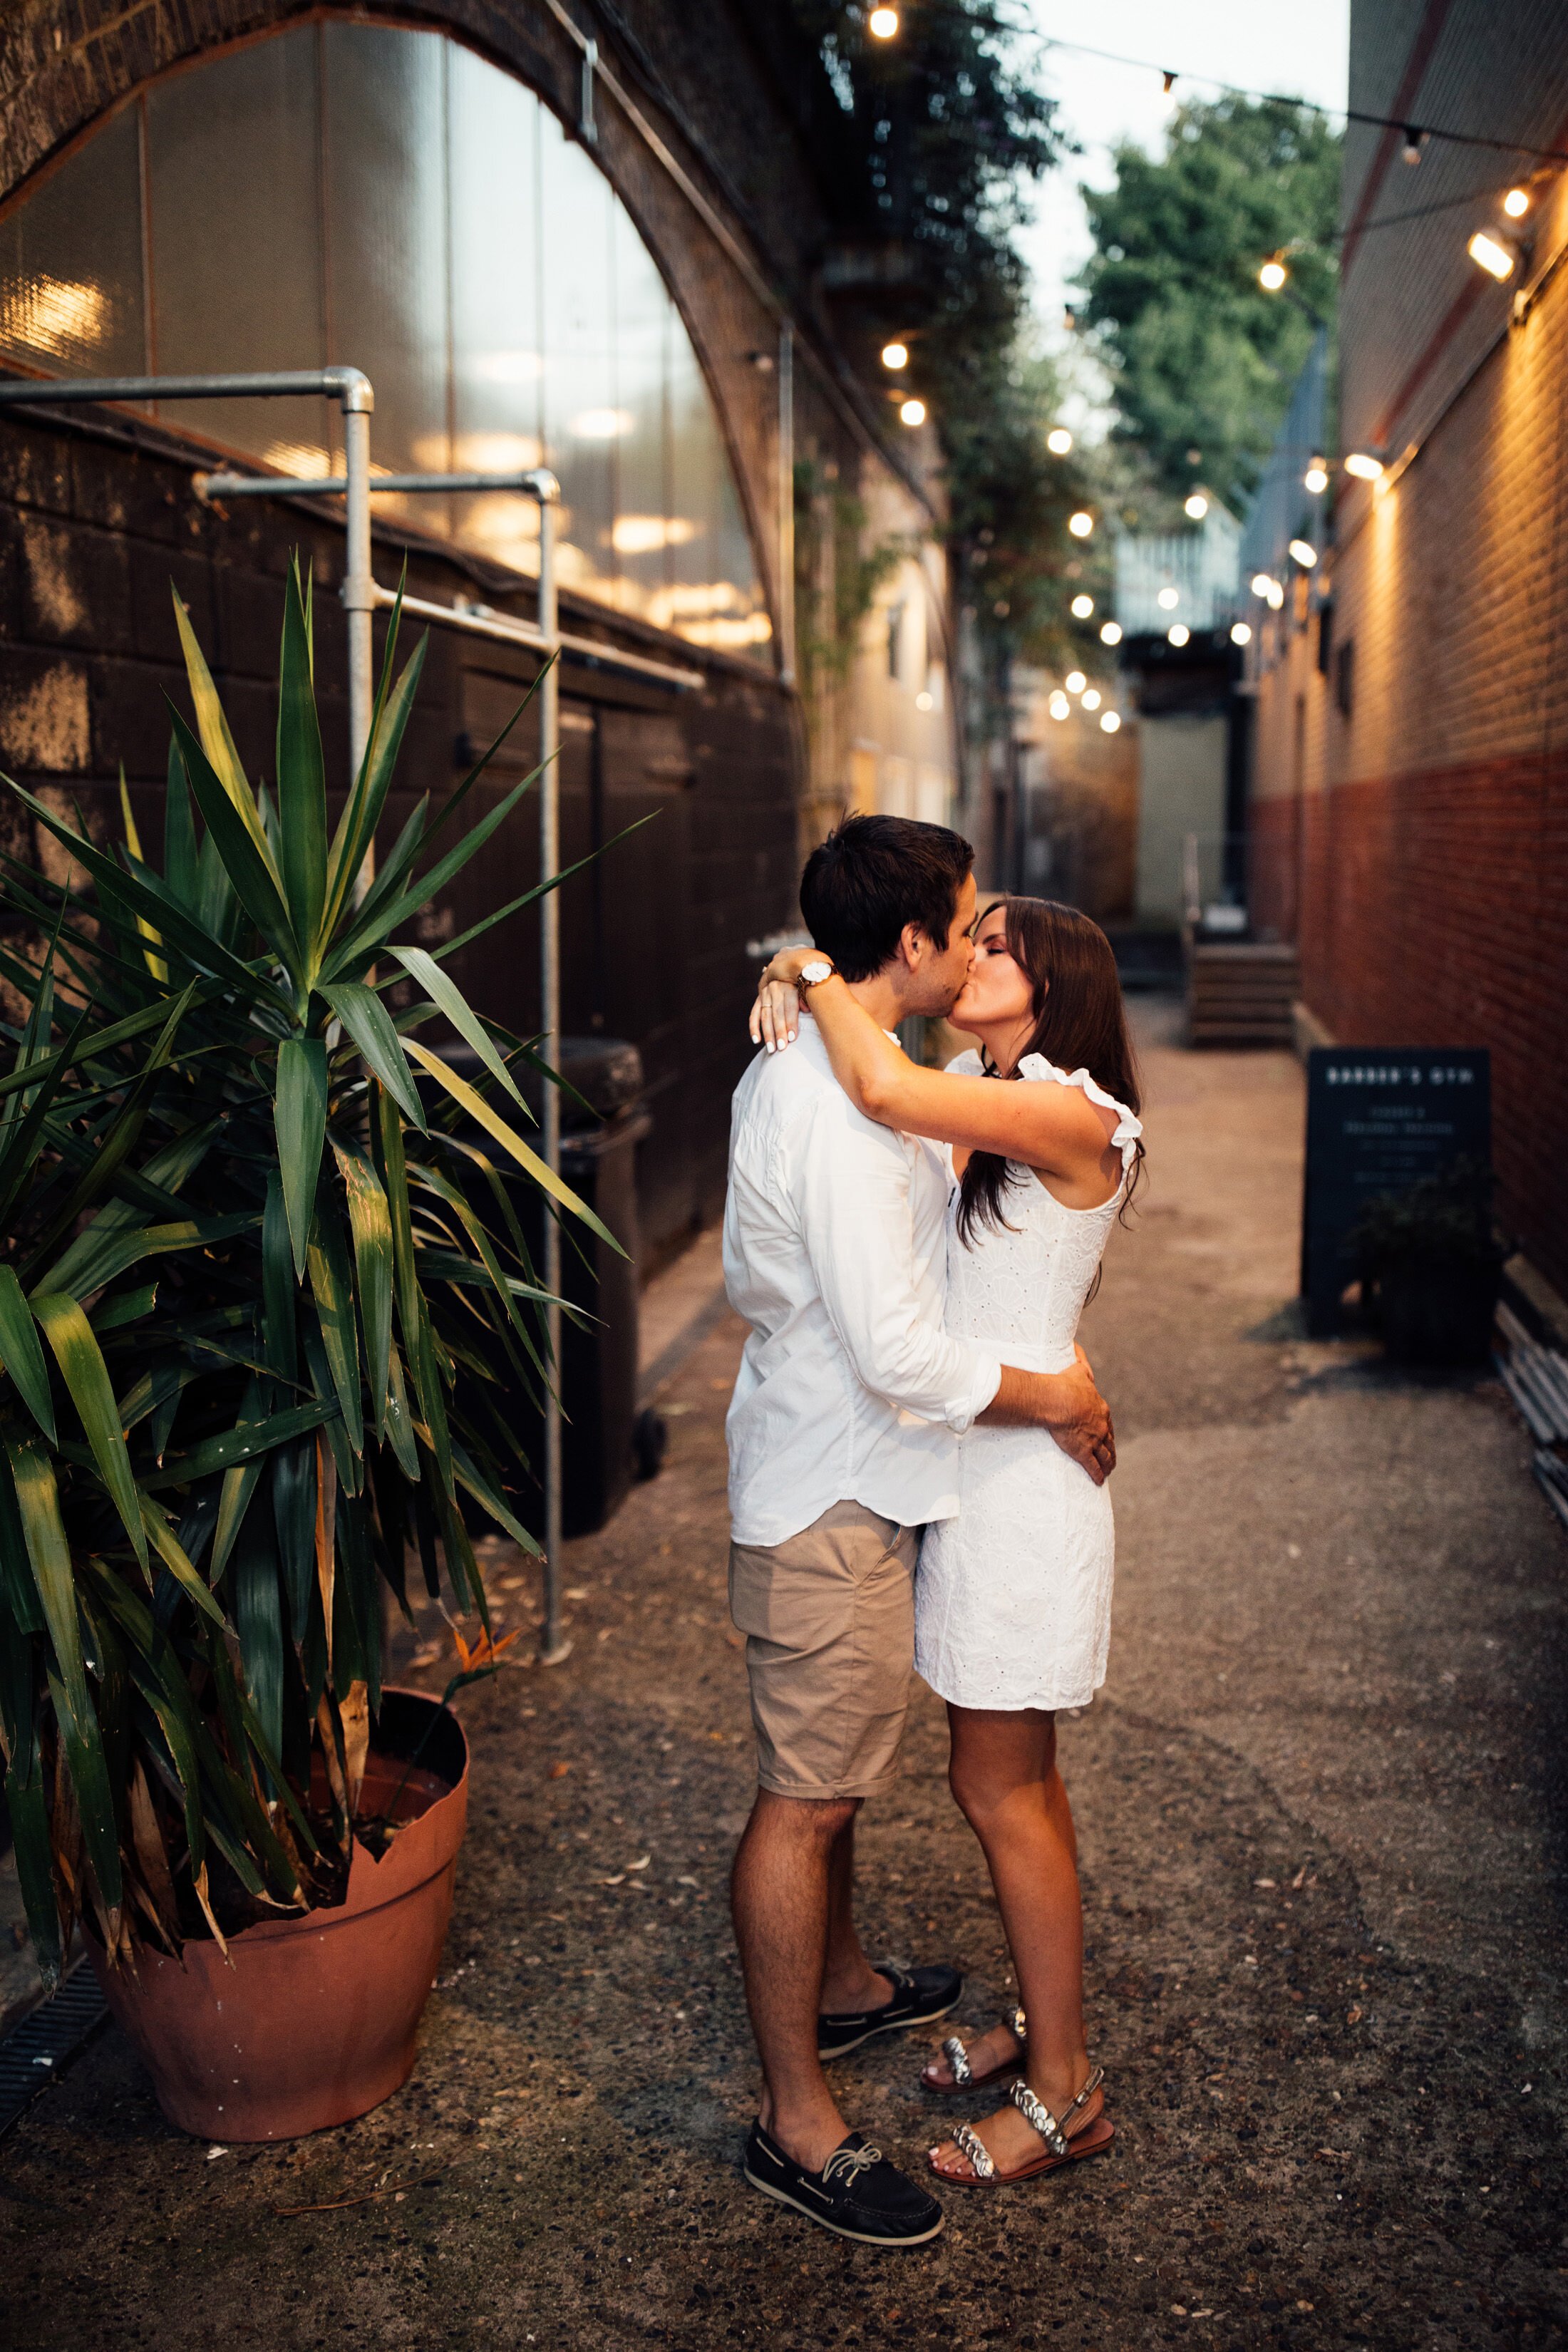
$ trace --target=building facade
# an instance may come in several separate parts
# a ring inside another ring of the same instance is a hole
[[[563,668],[563,862],[605,849],[562,894],[564,1027],[640,1046],[653,1123],[638,1165],[642,1225],[650,1264],[715,1213],[722,1190],[728,1094],[745,1058],[752,941],[793,920],[800,847],[847,804],[949,813],[955,768],[931,434],[910,434],[846,363],[821,288],[838,226],[819,150],[833,93],[786,9],[437,0],[420,9],[300,7],[282,0],[150,0],[142,7],[26,0],[8,16],[0,141],[0,367],[40,381],[40,405],[0,419],[0,762],[25,786],[79,803],[95,832],[114,830],[120,764],[154,831],[165,748],[162,690],[181,690],[171,585],[188,604],[253,774],[265,773],[283,568],[297,547],[317,582],[320,688],[331,756],[347,754],[341,509],[286,494],[288,479],[330,475],[342,453],[336,411],[318,400],[221,400],[50,410],[49,378],[360,366],[374,383],[373,470],[440,475],[549,467],[560,476],[563,625],[590,646]],[[448,609],[532,618],[539,525],[526,496],[496,490],[375,498],[377,576]],[[447,789],[508,721],[536,667],[525,648],[438,623],[402,767],[405,794]],[[537,1024],[537,936],[525,914],[456,961],[474,1002],[522,1034]],[[537,876],[535,821],[525,804],[482,865],[420,919],[437,942]],[[816,646],[838,562],[868,568],[847,655]],[[277,499],[203,500],[196,477],[232,465],[279,478]],[[803,579],[800,522],[820,481],[847,510]],[[532,765],[526,719],[494,766],[496,793]],[[627,665],[628,654],[687,674],[687,689]]]
[[[1347,131],[1342,256],[1339,465],[1321,563],[1296,575],[1261,629],[1251,826],[1271,881],[1268,918],[1297,940],[1310,1034],[1352,1045],[1485,1046],[1492,1056],[1500,1214],[1530,1255],[1560,1288],[1568,1287],[1568,1086],[1561,1052],[1568,976],[1568,18],[1549,0],[1497,9],[1479,0],[1353,0],[1350,104],[1365,114],[1467,131],[1474,145],[1352,122]],[[1482,231],[1506,275],[1479,266],[1468,247]]]

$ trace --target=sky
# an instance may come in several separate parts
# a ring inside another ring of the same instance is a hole
[[[1033,0],[1031,11],[1038,34],[1061,44],[1039,48],[1041,86],[1058,100],[1058,122],[1085,150],[1043,181],[1036,194],[1036,219],[1018,240],[1033,272],[1036,307],[1050,346],[1059,347],[1061,312],[1075,299],[1069,281],[1090,252],[1090,242],[1078,184],[1109,185],[1113,179],[1112,150],[1127,138],[1159,152],[1173,100],[1215,97],[1219,80],[1258,91],[1303,97],[1333,108],[1344,105],[1347,79],[1349,0],[1117,0],[1116,6],[1090,9],[1061,0]],[[1107,61],[1066,46],[1076,41],[1177,72],[1173,99],[1163,96],[1160,71]]]

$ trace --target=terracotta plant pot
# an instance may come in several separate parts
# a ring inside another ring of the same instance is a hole
[[[390,1811],[407,1822],[379,1862],[356,1839],[344,1904],[258,1924],[229,1938],[227,1962],[215,1942],[188,1942],[181,1962],[147,1952],[134,1974],[110,1968],[89,1938],[89,1953],[109,2005],[149,2069],[162,2111],[174,2126],[199,2137],[226,2142],[290,2138],[342,2124],[379,2105],[405,2082],[414,2063],[418,2022],[438,1966],[452,1905],[457,1854],[466,1826],[468,1749],[457,1718],[419,1693],[386,1691],[379,1727],[385,1749],[372,1748],[361,1801],[362,1812]],[[433,1713],[442,1716],[398,1797],[406,1765]]]

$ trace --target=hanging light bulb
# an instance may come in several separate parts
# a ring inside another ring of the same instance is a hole
[[[1100,729],[1108,734],[1113,734],[1120,730],[1121,723],[1120,715],[1113,709],[1108,709],[1102,715],[1100,721]]]
[[[1325,463],[1321,457],[1314,456],[1303,478],[1305,488],[1313,495],[1320,495],[1328,486],[1329,477]]]
[[[1229,633],[1232,643],[1239,646],[1244,646],[1250,643],[1253,633],[1249,624],[1239,621],[1232,625]]]
[[[1070,609],[1072,615],[1079,619],[1086,619],[1092,614],[1094,608],[1094,599],[1087,593],[1079,593],[1071,600]]]
[[[1075,669],[1067,675],[1064,683],[1068,693],[1081,693],[1087,684],[1086,674],[1079,669]]]
[[[901,341],[893,339],[883,346],[880,354],[882,364],[890,371],[900,371],[907,366],[909,358],[908,347]]]
[[[1516,219],[1523,216],[1530,208],[1531,197],[1527,189],[1515,185],[1508,190],[1502,200],[1502,209],[1509,217]]]
[[[1316,565],[1318,559],[1318,550],[1309,542],[1297,537],[1289,542],[1289,551],[1296,563],[1304,569],[1310,569]]]
[[[896,37],[900,28],[900,17],[897,10],[889,6],[878,6],[872,10],[868,21],[868,28],[873,37],[879,40],[889,40]]]
[[[1046,446],[1050,453],[1059,457],[1069,453],[1073,446],[1073,436],[1070,431],[1061,425],[1050,429],[1046,437]]]
[[[1163,610],[1173,611],[1180,603],[1180,593],[1173,587],[1168,586],[1158,592],[1156,602]]]
[[[1402,149],[1402,160],[1408,166],[1417,166],[1422,160],[1423,151],[1429,134],[1425,130],[1414,125],[1406,124],[1404,128],[1404,142]]]
[[[1085,689],[1080,698],[1082,707],[1084,710],[1091,713],[1100,708],[1102,698],[1099,689],[1091,687]]]
[[[1512,276],[1517,264],[1517,251],[1510,243],[1484,230],[1478,230],[1470,237],[1467,248],[1469,257],[1500,283]]]
[[[1121,642],[1123,633],[1121,625],[1113,620],[1108,620],[1101,626],[1100,633],[1101,642],[1109,646],[1115,646]]]
[[[1070,715],[1070,706],[1067,695],[1058,689],[1050,695],[1047,705],[1048,713],[1052,719],[1064,722]]]
[[[1208,511],[1209,502],[1205,495],[1200,492],[1194,492],[1184,500],[1184,513],[1192,520],[1200,520],[1205,517]]]
[[[1280,583],[1270,581],[1267,597],[1270,609],[1277,612],[1282,607],[1284,601],[1284,589]]]
[[[1168,642],[1173,646],[1178,648],[1185,646],[1189,641],[1191,633],[1184,624],[1177,623],[1167,631]]]
[[[925,422],[927,412],[925,404],[918,398],[912,397],[902,402],[899,411],[901,421],[907,427],[917,427]]]
[[[1069,517],[1068,526],[1069,532],[1077,538],[1085,539],[1091,534],[1095,527],[1093,515],[1085,510],[1079,510]]]
[[[1383,460],[1369,452],[1353,451],[1346,455],[1342,462],[1345,472],[1357,478],[1375,482],[1385,471]]]
[[[1277,292],[1286,284],[1289,274],[1282,253],[1276,253],[1264,261],[1258,273],[1259,285],[1267,291]]]
[[[1254,575],[1250,583],[1252,593],[1260,598],[1268,600],[1276,584],[1271,576],[1265,572],[1260,572]]]

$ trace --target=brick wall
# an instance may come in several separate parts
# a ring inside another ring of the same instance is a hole
[[[1549,173],[1533,184],[1524,314],[1464,253],[1472,228],[1502,220],[1497,200],[1520,160],[1431,143],[1412,171],[1364,128],[1347,142],[1345,218],[1364,226],[1352,247],[1341,311],[1342,449],[1383,441],[1391,478],[1375,490],[1341,479],[1331,544],[1318,586],[1332,602],[1331,671],[1319,671],[1315,621],[1286,612],[1264,629],[1254,760],[1255,913],[1300,939],[1306,1002],[1332,1034],[1349,1043],[1480,1045],[1491,1050],[1501,1213],[1556,1283],[1568,1287],[1568,1083],[1562,1049],[1568,990],[1568,269],[1552,266],[1568,244],[1568,178]],[[1568,16],[1551,0],[1497,9],[1468,0],[1354,0],[1352,32],[1352,103],[1552,147],[1568,120]],[[1378,222],[1420,206],[1428,217],[1380,230]],[[1342,698],[1333,665],[1349,647],[1352,672]]]

